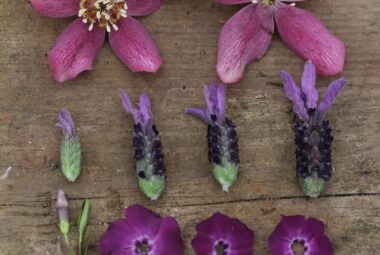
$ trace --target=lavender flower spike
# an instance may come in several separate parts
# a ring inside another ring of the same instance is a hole
[[[137,108],[133,106],[125,91],[120,89],[120,95],[123,107],[127,113],[130,113],[133,117],[135,123],[134,128],[133,144],[135,152],[136,168],[138,177],[138,181],[140,189],[146,196],[152,200],[157,200],[165,189],[166,169],[164,164],[162,146],[159,136],[159,132],[154,124],[152,112],[151,111],[150,100],[147,94],[142,94]]]
[[[68,237],[70,226],[68,216],[68,204],[64,191],[60,189],[58,192],[57,199],[56,207],[57,211],[57,215],[59,223],[59,227],[62,234],[64,238],[64,242],[69,243],[69,241]]]
[[[318,197],[325,188],[332,175],[331,152],[331,146],[333,139],[329,122],[324,120],[324,116],[346,83],[345,79],[341,78],[330,83],[320,104],[318,106],[318,92],[315,86],[316,74],[315,67],[311,61],[307,61],[305,65],[304,73],[302,77],[302,84],[301,88],[296,85],[292,77],[283,70],[280,74],[284,83],[285,92],[287,96],[294,104],[293,110],[296,115],[294,127],[296,148],[297,172],[297,178],[305,194],[314,198]]]
[[[60,154],[61,152],[61,168],[64,175],[69,181],[73,182],[77,179],[80,174],[81,170],[81,147],[80,143],[79,138],[76,131],[75,126],[69,111],[64,108],[59,111],[58,118],[58,123],[55,125],[61,129],[64,136],[61,143]]]
[[[208,153],[209,161],[214,164],[213,172],[214,176],[223,188],[223,191],[227,192],[237,179],[239,170],[239,162],[238,139],[235,125],[230,119],[225,116],[225,85],[223,84],[218,85],[215,81],[211,81],[206,85],[204,87],[204,94],[207,107],[206,109],[192,108],[187,108],[186,113],[193,115],[203,120],[208,123],[208,130],[207,134],[209,151]]]

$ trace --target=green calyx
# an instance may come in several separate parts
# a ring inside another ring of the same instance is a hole
[[[158,199],[161,195],[163,192],[165,188],[165,179],[163,176],[153,175],[152,176],[145,178],[139,178],[139,182],[138,180],[140,190],[150,199],[153,201]]]
[[[81,168],[81,146],[78,137],[73,137],[68,139],[64,139],[61,144],[61,166],[62,172],[67,179],[72,182],[73,182],[77,179],[80,174]]]
[[[310,176],[304,179],[302,178],[299,178],[299,182],[301,187],[303,190],[305,195],[309,196],[311,198],[317,198],[324,190],[326,186],[326,182],[322,179],[316,176]]]
[[[66,240],[70,229],[70,225],[68,221],[66,220],[61,220],[59,223],[60,232],[62,233]]]
[[[223,166],[224,165],[214,165],[214,167],[213,172],[214,176],[220,184],[221,185],[224,192],[228,192],[230,187],[234,184],[237,179],[239,170],[237,165],[233,163],[228,163]]]

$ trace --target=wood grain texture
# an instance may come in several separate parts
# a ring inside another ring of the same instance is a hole
[[[327,232],[333,241],[337,255],[378,255],[380,248],[380,141],[380,18],[380,2],[376,0],[305,1],[300,6],[318,15],[330,29],[345,42],[348,52],[344,75],[350,81],[328,114],[334,133],[333,157],[335,170],[331,184],[319,200],[307,200],[296,185],[293,134],[291,128],[291,105],[285,98],[278,72],[283,67],[296,77],[300,77],[304,62],[286,48],[278,37],[274,38],[268,52],[262,60],[248,67],[243,82],[228,87],[228,114],[236,122],[240,139],[241,161],[241,176],[229,194],[224,194],[213,179],[207,157],[205,124],[182,113],[187,106],[203,106],[201,85],[215,76],[216,51],[218,34],[224,22],[238,10],[241,6],[222,6],[206,0],[167,0],[160,11],[141,20],[154,37],[165,60],[165,64],[157,75],[131,73],[118,61],[107,42],[98,57],[93,71],[85,73],[63,86],[53,81],[45,55],[59,34],[72,19],[54,19],[39,17],[26,1],[0,1],[0,71],[0,254],[59,254],[56,236],[58,232],[55,210],[56,191],[62,187],[69,196],[71,218],[74,223],[82,200],[87,197],[91,199],[92,207],[90,222],[91,252],[96,255],[96,245],[107,224],[122,215],[123,208],[134,203],[141,203],[160,213],[178,217],[187,246],[186,254],[193,254],[189,245],[197,222],[216,211],[220,211],[238,217],[256,231],[255,254],[269,254],[266,240],[282,215],[303,214],[320,218],[327,223]],[[132,119],[123,112],[116,91],[120,87],[125,89],[135,101],[143,90],[150,94],[157,125],[162,135],[168,173],[168,186],[163,198],[156,203],[149,203],[137,189],[131,142]],[[79,128],[84,154],[82,175],[75,184],[68,183],[58,169],[60,132],[55,126],[57,111],[62,107],[69,107]],[[322,94],[331,78],[319,78],[318,85]]]

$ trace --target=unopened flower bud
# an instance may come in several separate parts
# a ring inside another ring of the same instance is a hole
[[[66,109],[61,109],[59,113],[57,126],[61,129],[64,136],[61,143],[60,153],[61,163],[61,168],[64,175],[69,181],[73,182],[77,179],[80,174],[81,168],[81,147],[78,135],[77,134],[74,123],[71,117],[70,112]]]

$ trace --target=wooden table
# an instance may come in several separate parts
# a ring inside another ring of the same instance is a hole
[[[107,42],[97,58],[94,69],[63,85],[54,81],[45,55],[59,34],[72,19],[54,19],[39,17],[26,1],[0,1],[1,27],[0,54],[0,254],[59,254],[57,239],[58,232],[55,206],[57,190],[63,187],[69,198],[71,221],[75,222],[82,200],[89,197],[92,205],[89,230],[91,238],[91,252],[95,254],[99,238],[110,222],[122,216],[124,207],[136,203],[142,204],[164,215],[177,216],[187,245],[186,254],[193,254],[190,245],[196,223],[217,211],[239,218],[255,231],[255,254],[268,254],[267,238],[283,215],[303,214],[320,218],[327,224],[327,233],[332,240],[338,255],[378,255],[380,248],[380,106],[380,2],[376,0],[307,1],[298,5],[318,15],[330,29],[346,43],[348,52],[344,75],[350,81],[328,114],[334,133],[333,157],[335,170],[331,184],[321,198],[312,200],[306,199],[296,184],[293,133],[291,129],[291,105],[285,97],[278,73],[283,67],[299,79],[304,62],[286,48],[279,38],[275,37],[265,58],[247,68],[243,82],[228,87],[228,114],[237,123],[241,150],[241,174],[237,183],[228,194],[224,194],[213,179],[207,157],[205,124],[183,113],[187,106],[204,106],[201,85],[211,78],[216,78],[215,67],[218,34],[224,22],[238,10],[241,6],[224,6],[205,0],[168,0],[157,13],[141,20],[154,37],[165,60],[164,64],[158,74],[133,74],[115,58]],[[132,120],[121,107],[117,92],[120,87],[125,89],[134,101],[145,90],[150,94],[156,121],[162,136],[168,172],[167,190],[162,199],[155,203],[147,201],[137,188],[131,144],[132,132]],[[76,183],[68,183],[59,170],[59,147],[61,132],[55,127],[57,111],[62,107],[69,107],[78,126],[83,148],[83,173]],[[319,78],[318,84],[321,94],[333,78]]]

